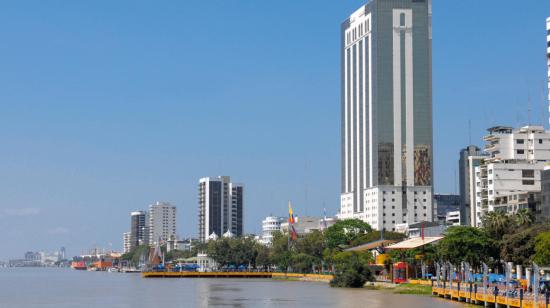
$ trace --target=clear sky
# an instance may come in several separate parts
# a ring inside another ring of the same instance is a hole
[[[197,180],[204,176],[227,175],[246,185],[245,232],[259,232],[262,217],[270,214],[285,215],[287,200],[293,200],[296,215],[321,215],[323,206],[333,215],[339,207],[340,167],[339,24],[365,1],[354,0],[202,1],[36,1],[1,2],[0,7],[0,245],[0,259],[22,256],[25,250],[54,250],[65,245],[72,256],[94,245],[121,249],[123,232],[129,229],[129,211],[145,208],[158,199],[171,202],[178,206],[178,231],[181,236],[197,236]],[[529,122],[547,124],[547,104],[543,101],[546,71],[545,47],[546,43],[545,18],[550,15],[550,1],[433,0],[433,61],[435,192],[455,192],[458,150],[468,143],[468,123],[471,119],[471,142],[479,144],[485,128],[496,124],[519,125]]]

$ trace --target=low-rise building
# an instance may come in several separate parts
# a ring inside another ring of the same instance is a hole
[[[282,217],[272,216],[267,216],[262,222],[262,235],[260,241],[262,243],[265,245],[271,245],[273,237],[273,233],[281,230],[281,225],[285,220],[286,219]]]
[[[434,194],[434,210],[435,212],[434,217],[434,221],[441,223],[445,223],[448,212],[453,212],[460,211],[461,201],[461,196],[453,194]]]
[[[461,212],[459,211],[451,211],[446,214],[446,218],[445,221],[447,225],[455,226],[460,225],[461,225]]]

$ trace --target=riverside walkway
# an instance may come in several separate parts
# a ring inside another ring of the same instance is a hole
[[[543,294],[539,296],[537,302],[535,302],[533,293],[524,293],[523,290],[517,292],[514,290],[507,291],[499,288],[492,284],[487,287],[486,292],[480,285],[472,284],[460,285],[460,283],[454,282],[452,288],[447,281],[441,283],[439,287],[430,281],[422,280],[412,280],[409,282],[413,284],[432,285],[432,294],[451,300],[463,301],[463,302],[482,305],[489,304],[496,307],[511,307],[534,308],[550,308],[549,297]]]
[[[273,273],[269,272],[198,272],[190,271],[174,272],[153,271],[149,272],[142,272],[141,276],[145,278],[271,278]]]
[[[204,272],[184,271],[180,272],[158,271],[149,271],[147,272],[142,272],[141,276],[145,278],[264,278],[287,279],[297,279],[307,281],[330,281],[333,277],[333,275],[321,274],[310,274],[290,273],[268,272]]]

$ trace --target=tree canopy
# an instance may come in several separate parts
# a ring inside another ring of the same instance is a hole
[[[328,228],[325,232],[326,244],[329,249],[342,248],[352,245],[353,241],[359,237],[367,234],[373,230],[369,224],[358,219],[347,219],[345,220],[341,220],[337,222],[333,225]]]
[[[460,226],[455,226],[449,228],[446,232],[444,237],[438,244],[438,254],[441,259],[455,264],[459,264],[463,261],[467,262],[473,266],[479,268],[482,262],[489,263],[498,259],[499,253],[496,243],[484,230],[472,227]]]

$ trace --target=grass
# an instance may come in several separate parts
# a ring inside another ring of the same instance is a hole
[[[399,294],[403,294],[424,295],[431,295],[432,293],[432,288],[431,286],[421,285],[412,284],[408,283],[404,283],[397,286],[393,291],[394,293]]]

